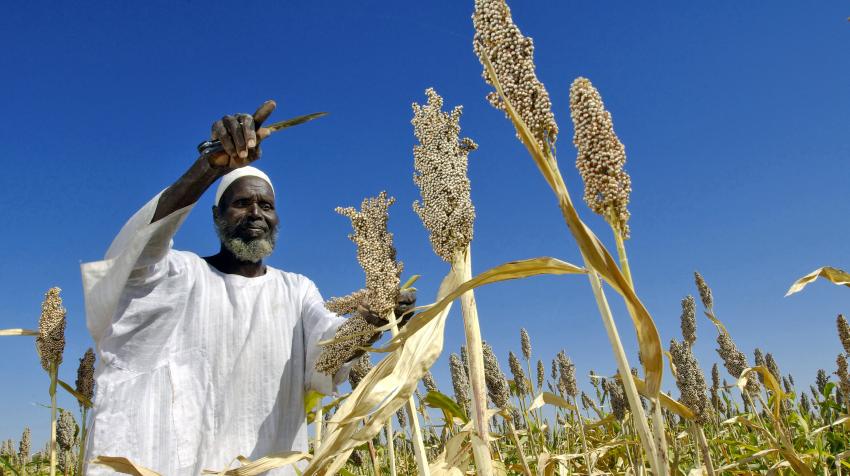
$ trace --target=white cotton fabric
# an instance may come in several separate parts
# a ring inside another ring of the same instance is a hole
[[[307,388],[330,394],[335,384],[346,378],[349,366],[344,366],[334,378],[312,370],[320,349],[318,342],[332,337],[343,319],[325,309],[323,299],[313,282],[301,275],[268,267],[265,275],[253,278],[221,273],[193,253],[171,249],[171,239],[193,206],[187,207],[150,224],[160,196],[155,197],[130,219],[112,244],[104,260],[81,265],[88,327],[95,341],[100,362],[96,370],[96,387],[86,461],[98,455],[122,456],[167,476],[198,475],[205,469],[222,470],[239,455],[254,459],[279,451],[307,451],[307,428],[303,401]],[[89,465],[85,475],[117,474],[103,466]],[[269,471],[270,475],[295,475],[291,467]]]
[[[251,166],[243,166],[232,171],[222,176],[216,191],[214,205],[218,206],[221,198],[223,194],[234,181],[240,178],[248,176],[257,177],[266,181],[272,189],[272,193],[274,194],[274,188],[269,177],[263,171]]]

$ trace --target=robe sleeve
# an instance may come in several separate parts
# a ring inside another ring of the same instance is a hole
[[[81,271],[85,303],[87,327],[99,348],[117,310],[122,293],[129,282],[144,282],[161,270],[163,262],[172,246],[172,238],[195,204],[187,206],[151,224],[162,191],[131,217],[113,241],[103,260],[81,264]]]
[[[307,288],[303,302],[301,319],[303,324],[305,343],[305,382],[306,390],[314,390],[328,396],[335,392],[337,386],[346,380],[353,363],[349,362],[342,366],[333,377],[316,370],[315,366],[323,347],[319,343],[334,337],[337,329],[347,320],[326,309],[324,301],[318,289],[313,282],[305,278]]]

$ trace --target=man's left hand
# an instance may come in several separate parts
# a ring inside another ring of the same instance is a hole
[[[413,315],[416,302],[416,291],[412,289],[408,289],[400,292],[397,299],[397,303],[394,310],[394,314],[398,322],[399,328],[403,327],[410,319]],[[357,310],[369,323],[376,327],[380,327],[389,324],[385,316],[380,316],[364,305],[360,305]]]

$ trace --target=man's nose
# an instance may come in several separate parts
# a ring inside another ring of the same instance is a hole
[[[250,217],[255,217],[259,218],[262,217],[261,211],[260,207],[258,203],[252,203],[248,208],[248,213]]]

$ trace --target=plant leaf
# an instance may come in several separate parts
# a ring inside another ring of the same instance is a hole
[[[137,465],[128,459],[124,457],[105,456],[101,455],[96,457],[91,463],[106,466],[117,472],[124,474],[129,474],[135,476],[161,476],[160,474],[150,469]]]
[[[850,274],[840,269],[832,267],[822,267],[795,281],[786,293],[786,297],[796,293],[800,291],[819,277],[826,279],[835,284],[850,287]]]
[[[18,329],[0,329],[0,336],[38,336],[39,334],[38,330]]]
[[[441,409],[446,415],[446,422],[450,423],[455,416],[460,419],[465,423],[469,421],[469,418],[463,410],[453,399],[442,393],[437,391],[429,391],[427,395],[423,398],[423,402],[430,407]]]

